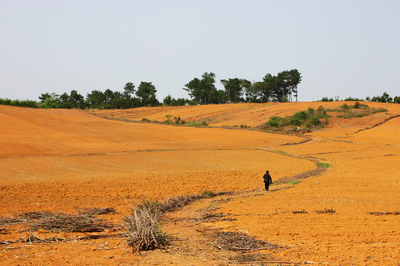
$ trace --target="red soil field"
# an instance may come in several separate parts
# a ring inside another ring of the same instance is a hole
[[[311,261],[317,264],[346,265],[397,265],[400,261],[400,215],[372,215],[368,212],[400,212],[400,178],[398,172],[400,149],[400,104],[367,103],[369,107],[384,108],[388,111],[359,118],[342,119],[331,117],[326,128],[298,136],[273,134],[251,129],[264,123],[272,116],[287,116],[311,107],[338,108],[345,102],[303,102],[297,103],[236,104],[197,106],[141,108],[124,110],[41,110],[0,106],[0,216],[6,217],[25,212],[40,211],[76,213],[76,208],[115,207],[118,214],[105,217],[111,222],[118,223],[129,213],[129,204],[135,204],[143,197],[162,200],[168,197],[198,193],[207,190],[216,192],[230,190],[249,194],[221,205],[219,211],[236,217],[235,221],[219,221],[206,226],[232,231],[246,231],[249,235],[290,248],[278,252],[264,251],[283,261]],[[183,261],[173,257],[154,252],[147,259],[132,253],[122,238],[39,244],[3,244],[28,234],[12,227],[0,232],[0,260],[3,265],[52,264],[56,263],[97,265],[110,264],[158,264],[215,265],[211,259]],[[269,169],[274,182],[283,177],[291,177],[316,168],[316,161],[329,164],[327,171],[320,175],[310,177],[288,189],[280,190],[281,185],[273,185],[270,192],[263,191],[262,174]],[[209,127],[172,126],[159,123],[142,123],[142,119],[163,122],[170,117],[179,117],[187,122],[207,122]],[[41,229],[36,235],[44,238],[55,234]],[[334,208],[335,214],[320,214],[315,211]],[[82,235],[59,233],[71,237]],[[185,231],[171,226],[170,230]],[[230,265],[221,260],[220,265]],[[302,210],[307,213],[293,213]]]

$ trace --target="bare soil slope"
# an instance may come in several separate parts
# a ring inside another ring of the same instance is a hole
[[[198,193],[205,190],[220,191],[232,190],[243,193],[220,205],[218,211],[236,220],[195,225],[244,231],[249,234],[291,248],[271,254],[282,260],[337,264],[396,264],[400,262],[400,216],[392,214],[400,210],[398,166],[400,152],[399,123],[400,105],[368,103],[371,107],[384,107],[389,111],[361,118],[333,119],[326,129],[313,132],[303,137],[272,134],[249,130],[237,130],[217,128],[223,126],[258,126],[274,115],[285,116],[313,107],[337,108],[344,102],[314,103],[235,104],[200,106],[143,108],[128,110],[92,110],[88,113],[74,110],[38,110],[0,106],[0,215],[4,217],[28,211],[43,211],[76,213],[76,208],[91,207],[115,207],[118,213],[106,218],[116,224],[130,211],[126,199],[133,205],[143,197],[165,199],[165,197]],[[0,260],[9,265],[20,264],[82,263],[87,264],[153,264],[185,263],[176,256],[153,252],[146,260],[131,253],[121,238],[96,240],[74,243],[22,245],[7,245],[7,241],[11,241],[28,234],[18,232],[18,228],[12,227],[0,231],[0,243],[3,249]],[[284,177],[291,177],[316,168],[316,161],[330,164],[325,174],[308,178],[289,189],[279,190],[293,184],[273,185],[269,194],[262,191],[262,174],[269,168],[274,180]],[[200,128],[131,122],[146,119],[163,122],[167,115],[178,116],[188,121],[206,121],[214,128]],[[205,257],[198,265],[215,263],[215,259]],[[39,237],[51,236],[52,232],[40,231]],[[390,214],[376,216],[368,212],[386,212]],[[335,213],[317,213],[326,209],[334,209]],[[169,224],[170,232],[178,229]],[[184,227],[177,230],[184,232]]]

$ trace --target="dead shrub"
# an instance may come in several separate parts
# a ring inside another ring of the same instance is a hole
[[[156,201],[141,200],[143,201],[135,207],[132,211],[131,215],[126,216],[124,221],[126,229],[125,236],[128,246],[133,247],[133,252],[138,253],[145,250],[150,250],[164,247],[167,243],[167,238],[166,233],[163,232],[160,225],[160,217],[161,213],[159,208],[160,204]]]
[[[132,247],[134,252],[138,253],[141,251],[165,247],[168,241],[168,236],[162,230],[160,224],[163,213],[177,210],[196,200],[214,197],[220,195],[231,194],[234,192],[222,192],[214,193],[210,191],[205,191],[205,192],[198,194],[174,197],[175,198],[167,198],[165,202],[151,201],[144,199],[132,209],[132,214],[125,217],[124,224],[126,229],[125,236],[128,246]]]

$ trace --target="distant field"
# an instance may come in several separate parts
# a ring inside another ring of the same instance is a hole
[[[120,110],[46,110],[0,106],[0,217],[27,211],[76,212],[76,208],[93,207],[115,207],[119,214],[108,219],[119,220],[130,211],[126,199],[133,205],[143,197],[164,199],[168,196],[184,195],[206,191],[250,191],[263,188],[262,177],[266,169],[270,171],[274,181],[284,177],[291,177],[321,167],[327,170],[324,174],[307,178],[300,182],[290,182],[291,188],[235,200],[223,205],[219,211],[236,215],[233,222],[217,222],[213,226],[227,227],[231,230],[244,230],[257,237],[293,248],[275,255],[285,260],[313,261],[318,263],[395,265],[400,262],[400,246],[399,215],[372,215],[368,212],[400,212],[400,178],[397,171],[400,159],[400,104],[367,103],[370,108],[386,108],[388,111],[357,118],[330,118],[327,127],[297,136],[274,134],[252,129],[266,123],[271,116],[290,116],[297,112],[322,106],[327,109],[338,108],[346,102],[303,102],[297,103],[235,104],[175,107],[161,107]],[[1,253],[0,260],[8,264],[49,263],[68,260],[72,263],[109,263],[102,251],[89,249],[85,246],[65,244],[36,244],[34,250],[20,246]],[[162,124],[169,117],[179,117],[187,122],[207,122],[208,127],[175,126]],[[0,229],[0,244],[7,239],[15,239],[25,234],[11,228],[6,235]],[[127,262],[140,260],[138,256],[122,251],[122,246],[115,249]],[[314,211],[334,208],[335,214],[320,214]],[[279,184],[271,186],[272,191],[280,188]],[[308,214],[293,214],[304,209]],[[53,252],[55,246],[63,252]]]

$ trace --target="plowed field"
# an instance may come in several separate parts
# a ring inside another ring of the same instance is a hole
[[[331,109],[340,107],[345,102],[303,103],[234,104],[198,106],[142,108],[123,110],[40,110],[0,106],[0,216],[5,218],[28,212],[77,213],[79,208],[114,207],[117,213],[103,216],[108,221],[118,225],[130,211],[130,207],[144,198],[164,200],[169,197],[199,193],[206,191],[234,191],[235,195],[226,202],[219,204],[217,212],[235,219],[204,222],[183,226],[178,223],[166,223],[166,232],[185,234],[192,240],[205,246],[197,250],[212,250],[206,254],[190,251],[182,255],[171,247],[168,252],[151,251],[140,256],[132,253],[122,237],[82,240],[78,239],[90,233],[60,233],[42,229],[33,233],[40,239],[59,237],[70,241],[35,243],[28,238],[23,244],[12,242],[31,235],[24,225],[0,224],[0,261],[2,265],[49,265],[53,264],[120,265],[164,265],[173,263],[183,265],[236,265],[234,261],[217,256],[218,248],[210,247],[205,236],[189,237],[205,227],[248,234],[287,248],[276,251],[259,251],[274,257],[270,260],[298,263],[313,262],[317,264],[346,265],[396,265],[400,263],[400,215],[395,214],[400,211],[400,177],[398,170],[400,163],[400,104],[366,103],[371,107],[388,110],[359,118],[330,118],[326,128],[296,135],[273,134],[253,129],[266,122],[272,116],[287,116],[311,107],[317,109],[320,105]],[[295,182],[279,184],[279,178],[295,176],[317,168],[317,162],[329,164],[326,172]],[[160,123],[172,117],[179,117],[189,123],[207,123],[209,127],[174,126]],[[267,169],[276,183],[269,192],[264,192],[262,178]],[[199,204],[173,214],[179,218],[194,214]],[[328,209],[335,213],[323,213]]]

